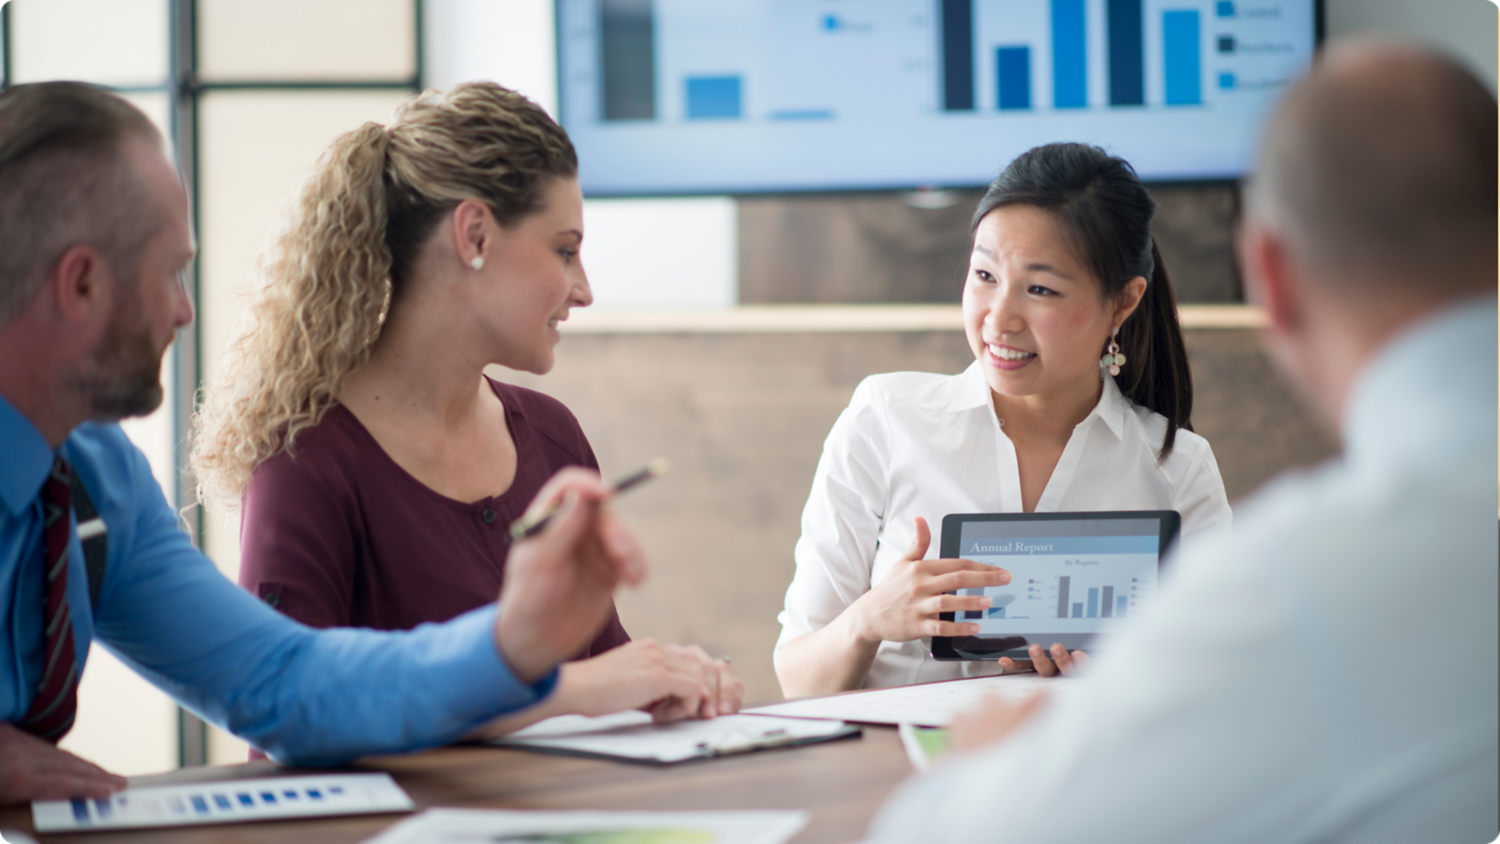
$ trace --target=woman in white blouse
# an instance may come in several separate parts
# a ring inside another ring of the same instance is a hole
[[[1191,432],[1192,383],[1170,282],[1149,230],[1155,205],[1127,162],[1085,144],[1050,144],[1022,154],[989,187],[974,215],[972,255],[963,295],[964,325],[976,362],[958,376],[905,372],[872,376],[862,383],[827,438],[804,513],[774,664],[787,697],[998,673],[1014,662],[934,662],[929,637],[975,635],[977,624],[939,621],[939,613],[984,609],[990,599],[947,592],[1008,582],[1008,572],[972,561],[926,559],[933,525],[949,513],[1171,509],[1181,512],[1183,540],[1230,524],[1231,515],[1217,464],[1206,440]],[[1067,667],[1071,656],[1058,645],[1049,653],[1034,644],[1029,654],[1041,673]]]

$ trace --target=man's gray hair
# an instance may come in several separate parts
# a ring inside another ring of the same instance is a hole
[[[11,322],[29,307],[44,280],[66,250],[82,243],[94,246],[119,278],[133,283],[142,249],[165,221],[122,148],[132,138],[160,145],[161,134],[145,115],[124,100],[97,87],[76,82],[49,82],[16,86],[0,92],[0,327]]]
[[[1321,56],[1310,75],[1288,92],[1271,120],[1247,194],[1249,215],[1276,229],[1296,257],[1328,279],[1356,281],[1366,290],[1394,286],[1441,295],[1492,284],[1496,252],[1497,121],[1496,100],[1470,72],[1451,59],[1422,49],[1390,42],[1366,41],[1334,45]]]

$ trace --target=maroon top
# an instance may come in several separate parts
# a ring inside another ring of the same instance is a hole
[[[597,469],[597,461],[575,417],[559,401],[540,393],[490,380],[503,404],[518,458],[514,482],[503,494],[466,504],[435,493],[398,466],[350,411],[337,404],[317,426],[298,435],[294,458],[281,451],[258,466],[242,500],[240,584],[288,616],[314,627],[362,627],[395,630],[446,620],[496,600],[500,592],[509,545],[508,528],[557,470],[572,465]],[[612,606],[607,622],[580,658],[596,655],[630,640]]]

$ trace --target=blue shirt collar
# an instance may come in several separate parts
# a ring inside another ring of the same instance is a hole
[[[0,465],[0,502],[14,515],[20,515],[38,498],[54,458],[54,451],[34,424],[11,404],[4,396],[0,394],[0,442],[5,444],[6,457]]]

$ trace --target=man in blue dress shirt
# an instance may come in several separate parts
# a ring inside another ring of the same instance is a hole
[[[1188,553],[1152,608],[1102,647],[1078,678],[1057,683],[1046,699],[1018,707],[994,703],[954,726],[954,743],[970,749],[897,792],[871,830],[878,842],[1108,842],[1112,844],[1318,842],[1483,844],[1500,829],[1497,767],[1500,763],[1500,659],[1497,655],[1497,503],[1496,102],[1479,81],[1451,60],[1385,43],[1332,46],[1284,98],[1270,124],[1249,190],[1239,246],[1250,296],[1267,312],[1267,346],[1316,407],[1341,428],[1345,453],[1317,469],[1288,474],[1236,509],[1234,537]]]
[[[407,750],[449,742],[496,715],[533,704],[551,692],[559,660],[585,646],[603,620],[617,583],[640,581],[645,566],[631,533],[602,504],[610,495],[597,478],[581,471],[560,474],[538,495],[538,504],[562,505],[548,529],[514,548],[499,604],[409,632],[314,631],[294,623],[223,578],[182,532],[145,460],[113,422],[160,405],[160,363],[167,346],[194,314],[178,275],[194,257],[186,197],[152,124],[125,101],[89,86],[48,82],[0,92],[0,804],[36,799],[107,795],[124,781],[54,746],[74,720],[76,685],[91,644],[97,641],[197,714],[289,762],[330,764],[368,753]],[[91,590],[89,556],[103,546],[102,578]]]

